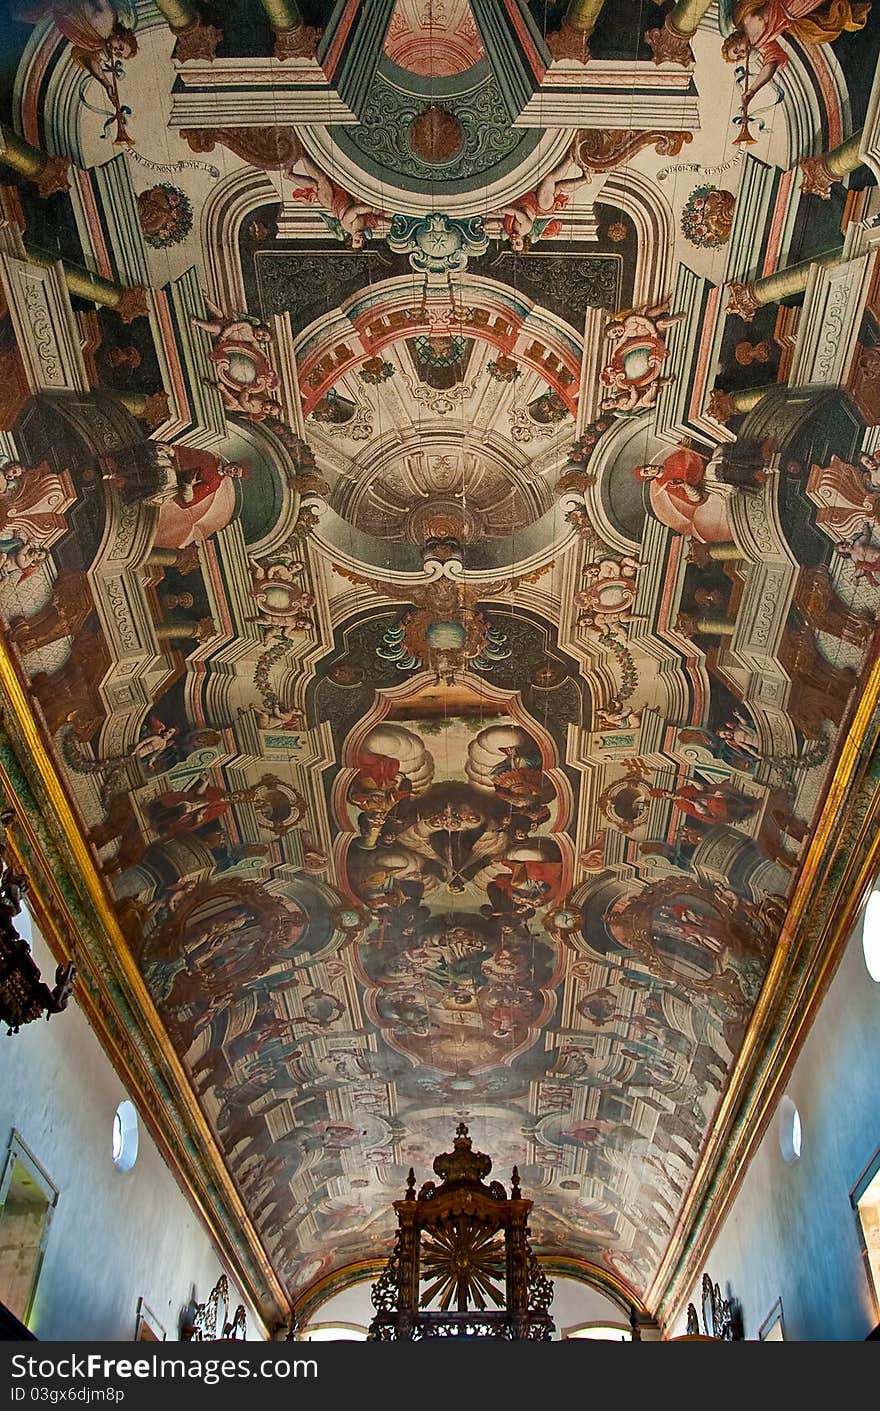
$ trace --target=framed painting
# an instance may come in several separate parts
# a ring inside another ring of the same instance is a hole
[[[775,1303],[759,1329],[759,1341],[781,1341],[786,1340],[784,1327],[782,1301],[780,1297]]]

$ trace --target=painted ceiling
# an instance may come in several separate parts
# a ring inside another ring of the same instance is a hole
[[[289,1304],[334,1269],[385,1253],[409,1166],[421,1180],[461,1119],[504,1176],[518,1162],[538,1249],[588,1259],[645,1297],[655,1282],[763,987],[802,861],[871,658],[880,588],[876,86],[880,7],[848,0],[659,5],[466,0],[238,0],[194,9],[186,0],[68,0],[8,22],[1,178],[0,602],[5,642],[134,962],[143,1030],[167,1035],[267,1278]]]

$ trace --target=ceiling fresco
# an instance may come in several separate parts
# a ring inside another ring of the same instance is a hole
[[[880,171],[880,6],[846,0],[547,4],[508,0],[237,0],[194,8],[189,0],[64,0],[8,20],[0,176],[0,607],[4,637],[144,985],[143,1021],[167,1032],[269,1266],[289,1302],[346,1262],[384,1255],[409,1166],[421,1177],[459,1119],[501,1172],[518,1163],[539,1251],[582,1256],[646,1297],[656,1278],[769,969],[801,863],[870,664],[880,599],[880,219],[874,172]]]

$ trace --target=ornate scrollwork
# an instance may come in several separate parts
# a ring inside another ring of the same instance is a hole
[[[637,153],[652,145],[657,153],[664,156],[677,156],[685,144],[692,141],[693,133],[685,131],[641,131],[601,129],[585,129],[578,132],[572,148],[573,159],[584,168],[596,172],[607,172],[632,160]]]
[[[244,1340],[246,1336],[246,1310],[243,1304],[238,1304],[230,1320],[228,1316],[229,1304],[229,1286],[225,1272],[219,1278],[205,1302],[197,1305],[191,1324],[181,1331],[181,1340],[193,1341]],[[220,1303],[223,1303],[223,1323],[218,1333]]]
[[[532,1249],[528,1247],[527,1277],[528,1303],[531,1310],[547,1313],[551,1305],[554,1294],[554,1286],[552,1281],[544,1274]]]
[[[393,1249],[385,1268],[379,1279],[373,1286],[371,1292],[371,1303],[378,1313],[392,1313],[398,1309],[401,1234],[398,1230]],[[369,1335],[373,1337],[373,1327]]]

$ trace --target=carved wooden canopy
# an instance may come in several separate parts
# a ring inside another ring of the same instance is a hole
[[[372,1340],[420,1339],[426,1337],[485,1337],[548,1340],[554,1327],[548,1311],[553,1292],[552,1284],[541,1271],[530,1245],[527,1221],[533,1202],[522,1198],[517,1167],[513,1167],[510,1196],[499,1181],[484,1182],[493,1167],[490,1156],[473,1150],[467,1126],[459,1123],[451,1152],[438,1154],[432,1165],[442,1184],[427,1180],[415,1195],[415,1172],[410,1168],[405,1199],[393,1203],[399,1226],[394,1248],[384,1272],[373,1288],[372,1299],[376,1312],[369,1332]]]

